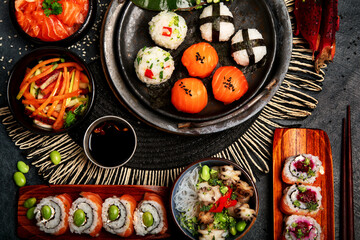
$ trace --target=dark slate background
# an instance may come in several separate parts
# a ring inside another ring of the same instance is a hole
[[[334,166],[335,206],[335,214],[336,238],[339,239],[340,193],[341,124],[346,112],[346,106],[350,103],[352,110],[354,189],[355,221],[355,235],[360,239],[360,189],[359,152],[360,134],[357,125],[360,121],[360,85],[359,81],[360,77],[360,21],[359,17],[360,7],[358,0],[339,1],[340,29],[337,35],[337,51],[334,61],[326,70],[326,77],[323,83],[323,91],[312,95],[320,101],[317,107],[307,119],[300,121],[287,121],[283,123],[300,124],[304,127],[311,128],[317,128],[325,130],[329,136],[332,146]],[[17,161],[22,160],[30,164],[6,134],[4,127],[0,123],[0,239],[16,239],[16,205],[18,189],[11,178],[16,169]],[[32,49],[31,45],[21,39],[11,25],[8,14],[8,0],[0,2],[0,106],[6,106],[6,83],[8,72],[19,58]],[[257,184],[260,197],[260,210],[256,223],[244,239],[270,239],[272,235],[272,197],[271,174],[261,176]],[[108,1],[101,0],[99,4],[97,22],[92,29],[89,36],[80,41],[81,45],[75,45],[71,49],[79,53],[85,60],[90,61],[98,58],[92,46],[99,45],[98,37],[101,21],[101,17],[105,12]],[[37,174],[33,165],[26,175],[28,185],[41,184],[45,183]],[[6,56],[4,53],[6,48]]]

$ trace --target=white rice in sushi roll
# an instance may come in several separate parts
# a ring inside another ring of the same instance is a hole
[[[149,23],[149,32],[153,41],[158,45],[170,49],[176,49],[184,40],[186,36],[187,32],[187,27],[185,19],[179,15],[173,12],[162,11],[158,14],[152,18],[152,19]]]
[[[151,84],[155,85],[160,84],[167,81],[171,76],[175,68],[174,65],[174,61],[170,53],[158,47],[143,47],[138,53],[134,63],[135,70],[138,78],[143,82],[147,84]]]
[[[43,198],[34,210],[35,216],[36,222],[37,220],[37,225],[41,231],[42,231],[49,234],[55,234],[66,225],[65,222],[65,218],[67,213],[64,212],[65,207],[63,202],[59,199],[53,196],[49,197]],[[47,220],[42,217],[41,212],[42,207],[46,205],[49,206],[51,210],[51,215],[49,219]]]
[[[134,227],[137,235],[144,236],[147,234],[156,234],[160,233],[164,226],[163,212],[160,204],[154,201],[151,201],[145,200],[141,202],[140,202],[134,214]],[[145,226],[142,219],[143,219],[143,213],[148,212],[152,215],[153,219],[153,224],[149,227]]]
[[[237,32],[232,39],[232,43],[231,48],[232,56],[237,63],[238,64],[244,66],[253,65],[261,61],[266,55],[267,51],[262,34],[256,29],[242,29]]]
[[[129,202],[122,200],[121,200],[117,197],[110,197],[112,198],[107,198],[104,202],[102,206],[102,216],[103,226],[105,230],[113,234],[117,234],[125,232],[129,227],[131,222],[130,216],[131,212],[130,206]],[[112,221],[109,219],[109,215],[108,213],[109,209],[112,205],[116,206],[119,210],[119,213],[118,218]]]
[[[220,2],[221,3],[216,3],[205,8],[200,16],[200,29],[202,38],[209,42],[228,41],[235,31],[235,28],[233,22],[233,15],[227,6]]]

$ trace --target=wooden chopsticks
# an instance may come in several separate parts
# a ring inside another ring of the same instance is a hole
[[[342,168],[341,173],[342,173],[341,182],[341,221],[341,239],[345,239],[354,240],[354,223],[353,200],[353,187],[352,164],[352,151],[351,128],[351,118],[350,105],[347,108],[347,121],[343,119],[342,145],[342,159],[341,164]]]

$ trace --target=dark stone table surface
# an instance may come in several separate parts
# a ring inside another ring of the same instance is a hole
[[[337,35],[337,48],[334,62],[330,64],[326,70],[326,75],[322,91],[313,95],[319,102],[317,107],[307,119],[300,121],[285,121],[291,124],[301,124],[301,127],[322,129],[327,132],[331,142],[334,166],[335,212],[336,239],[339,239],[340,199],[340,170],[341,148],[341,129],[342,119],[346,113],[346,106],[351,104],[352,112],[353,162],[354,174],[355,235],[356,239],[360,239],[360,159],[360,131],[358,125],[360,121],[360,20],[360,5],[358,0],[348,0],[346,1],[339,1],[340,29]],[[12,176],[16,169],[17,161],[22,160],[29,163],[7,135],[4,126],[0,124],[0,239],[16,239],[16,205],[18,188],[12,180]],[[272,197],[271,174],[260,176],[260,181],[257,182],[260,198],[260,206],[259,215],[255,224],[244,239],[270,239],[272,235]],[[25,49],[16,49],[11,44],[11,39],[0,38],[0,106],[5,106],[6,102],[5,83],[8,71],[20,57],[17,53],[13,58],[11,54]],[[0,2],[0,31],[10,31],[12,35],[17,35],[8,20],[7,5],[9,0]],[[37,174],[33,165],[26,175],[28,185],[41,184],[45,183]],[[4,55],[5,48],[12,47],[10,55]]]

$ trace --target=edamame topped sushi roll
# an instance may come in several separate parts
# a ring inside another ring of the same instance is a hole
[[[98,236],[101,230],[102,226],[102,221],[101,217],[102,209],[102,200],[98,194],[86,192],[79,193],[82,197],[75,200],[73,203],[69,213],[69,223],[71,232],[79,234],[84,234],[82,233],[88,234],[93,237]]]
[[[122,237],[129,237],[134,231],[133,221],[133,217],[136,206],[136,200],[130,194],[125,194],[119,198],[114,196],[115,197],[108,198],[104,201],[102,209],[102,216],[103,226],[105,230],[113,234],[116,234]]]
[[[200,16],[200,29],[202,38],[210,42],[228,41],[235,31],[235,28],[233,22],[233,15],[226,5],[222,2],[218,3],[215,3],[205,8]]]
[[[168,224],[166,215],[166,211],[163,203],[161,199],[157,194],[146,192],[143,201],[140,202],[134,214],[134,224],[135,230],[137,235],[144,236],[148,234],[164,234],[168,228]]]
[[[309,185],[313,184],[318,176],[320,171],[322,171],[322,164],[318,157],[310,154],[301,154],[299,155],[290,157],[286,159],[282,173],[282,179],[285,183],[289,184],[293,184],[298,183]]]
[[[282,212],[288,215],[294,214],[305,215],[311,215],[313,216],[317,214],[321,206],[322,195],[321,194],[321,188],[313,186],[299,185],[295,184],[285,189],[280,206]]]
[[[285,230],[283,234],[283,238],[287,240],[319,240],[323,239],[322,232],[320,225],[318,224],[316,220],[311,217],[295,215],[290,215],[292,216],[289,216],[284,219],[285,223]]]
[[[43,198],[40,202],[36,207],[34,211],[36,220],[40,230],[46,233],[54,235],[59,235],[64,234],[67,230],[69,226],[68,219],[69,215],[68,215],[72,200],[68,194],[62,194],[60,195]]]
[[[138,78],[143,82],[150,85],[156,85],[160,84],[169,80],[175,68],[174,65],[174,61],[170,53],[158,47],[143,47],[138,53],[134,63],[135,70]]]
[[[149,23],[149,32],[153,41],[158,45],[170,49],[176,49],[184,40],[186,36],[187,32],[187,27],[185,19],[179,15],[173,12],[163,11],[158,14],[152,18],[152,19]]]

